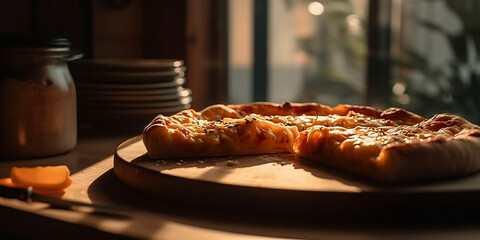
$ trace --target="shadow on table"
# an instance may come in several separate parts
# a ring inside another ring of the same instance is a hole
[[[187,198],[183,196],[153,196],[128,187],[119,180],[112,169],[108,171],[91,184],[88,191],[93,202],[102,203],[108,202],[121,207],[131,208],[140,211],[157,214],[163,219],[197,227],[244,234],[275,237],[302,238],[313,238],[325,233],[334,234],[342,234],[371,233],[379,235],[400,234],[412,234],[428,232],[445,233],[455,230],[476,229],[480,224],[480,207],[477,202],[478,197],[470,194],[437,194],[435,199],[425,196],[404,195],[399,200],[397,196],[377,194],[360,197],[349,194],[340,194],[331,193],[325,194],[325,198],[318,201],[318,195],[311,201],[304,199],[297,201],[284,193],[270,192],[272,197],[264,199],[258,199],[254,196],[245,195],[242,199],[232,199],[227,196],[222,197],[221,192],[213,196],[191,196]],[[309,198],[308,192],[303,194],[296,192],[293,197]],[[159,222],[158,228],[164,223]]]

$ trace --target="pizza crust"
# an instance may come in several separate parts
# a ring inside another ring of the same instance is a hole
[[[242,117],[243,116],[254,113],[262,115],[293,115],[297,116],[302,115],[327,115],[332,113],[333,109],[329,106],[315,103],[297,103],[285,102],[281,104],[272,103],[268,102],[254,102],[256,103],[233,105],[227,105],[227,107],[232,109],[239,113]]]
[[[242,115],[233,109],[224,105],[220,104],[216,104],[218,105],[213,105],[208,107],[204,109],[199,113],[199,117],[206,120],[212,120],[210,121],[218,120],[222,119],[226,117],[233,118],[240,118],[243,116]]]
[[[467,135],[453,139],[417,144],[398,146],[384,149],[380,157],[380,161],[385,160],[385,167],[383,172],[369,172],[367,177],[381,181],[390,183],[417,180],[426,180],[468,175],[476,172],[480,170],[480,138],[473,136]]]
[[[352,112],[358,113],[377,118],[381,118],[401,122],[405,124],[412,125],[420,122],[426,120],[426,119],[416,114],[400,108],[390,108],[383,111],[369,106],[361,106],[345,104],[341,104],[334,107],[333,108],[329,106],[315,103],[295,103],[285,102],[281,104],[266,102],[254,102],[256,103],[232,105],[215,105],[212,107],[206,108],[210,111],[217,109],[222,112],[225,110],[219,108],[225,108],[233,110],[241,116],[245,116],[254,113],[262,115],[284,115],[282,116],[291,115],[295,116],[306,115],[314,116],[316,115],[320,116],[336,114],[341,116],[345,116]],[[221,118],[221,114],[217,116]]]

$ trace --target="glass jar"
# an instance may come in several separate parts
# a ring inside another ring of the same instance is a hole
[[[0,43],[0,158],[21,158],[44,157],[64,153],[73,149],[76,144],[77,135],[76,91],[74,83],[68,67],[67,61],[83,57],[81,53],[72,53],[68,39],[48,39],[50,40],[4,41]]]

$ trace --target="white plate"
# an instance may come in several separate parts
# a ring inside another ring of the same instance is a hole
[[[137,90],[142,89],[154,89],[173,88],[180,87],[186,82],[185,78],[178,77],[169,82],[149,83],[134,83],[136,84],[129,83],[112,83],[82,82],[75,82],[76,86],[80,89],[109,90],[121,89],[122,90],[129,89],[133,89]]]

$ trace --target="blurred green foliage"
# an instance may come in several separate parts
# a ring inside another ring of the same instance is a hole
[[[393,66],[397,72],[395,81],[406,85],[406,92],[410,97],[411,101],[407,104],[401,104],[393,99],[391,103],[428,116],[441,112],[448,112],[458,114],[475,123],[480,124],[480,15],[480,1],[476,0],[422,0],[432,3],[436,1],[443,1],[450,11],[460,22],[462,27],[461,31],[455,32],[448,31],[440,22],[427,21],[418,18],[414,19],[419,25],[446,39],[453,55],[451,61],[443,65],[435,65],[425,56],[412,49],[405,51],[406,58],[401,60],[392,59]],[[435,51],[445,51],[445,49],[435,49]],[[398,74],[400,71],[408,74]]]

